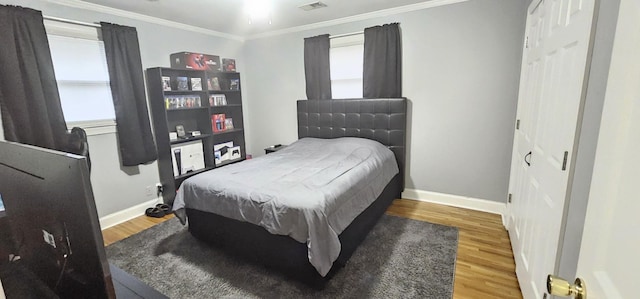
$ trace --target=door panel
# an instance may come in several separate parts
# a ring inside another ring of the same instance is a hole
[[[516,262],[516,272],[525,298],[542,298],[546,288],[546,274],[554,272],[568,186],[570,161],[573,150],[582,97],[589,50],[595,0],[546,0],[537,5],[536,1],[530,5],[526,33],[534,42],[524,49],[522,75],[517,114],[520,121],[520,129],[515,131],[510,188],[514,198],[509,207],[509,229]],[[528,164],[523,159],[531,152],[527,160]],[[565,163],[565,151],[568,155]]]
[[[621,0],[606,93],[589,197],[577,273],[579,277],[584,278],[589,298],[639,298],[636,289],[640,259],[637,255],[640,251],[640,240],[637,236],[640,229],[640,205],[638,185],[640,181],[640,111],[640,37],[640,2],[633,0]]]

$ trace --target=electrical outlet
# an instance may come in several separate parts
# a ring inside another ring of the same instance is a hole
[[[150,186],[152,185],[146,187],[145,192],[147,197],[153,197],[154,195],[154,186]]]
[[[164,190],[164,189],[161,183],[156,183],[156,195],[158,196],[162,195],[162,194]]]

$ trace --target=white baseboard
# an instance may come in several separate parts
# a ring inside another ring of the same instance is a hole
[[[151,200],[117,212],[100,218],[99,220],[102,231],[103,230],[145,214],[145,210],[150,207],[153,207],[157,204],[162,202],[162,198],[156,198]]]
[[[504,217],[506,210],[506,204],[493,201],[449,194],[412,189],[407,188],[402,194],[402,198],[415,200],[463,208],[495,214],[501,215],[503,219],[503,225],[504,223]]]
[[[501,215],[504,225],[505,221],[506,204],[487,200],[435,192],[412,189],[407,188],[402,194],[402,198],[434,203],[490,213]],[[103,230],[116,225],[127,221],[139,216],[143,215],[146,208],[154,206],[158,203],[162,202],[162,198],[157,198],[103,217],[99,218],[101,229]]]

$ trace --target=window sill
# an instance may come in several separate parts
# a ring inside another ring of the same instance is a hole
[[[67,127],[70,129],[74,127],[79,127],[85,130],[88,136],[102,135],[107,134],[113,134],[117,132],[116,128],[116,124],[115,120],[94,120],[96,121],[91,121],[69,122],[67,123]]]

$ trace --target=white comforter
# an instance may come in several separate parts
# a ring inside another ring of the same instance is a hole
[[[302,243],[307,243],[309,260],[321,275],[325,276],[340,253],[341,247],[338,236],[350,223],[380,195],[386,185],[399,171],[393,152],[376,141],[359,138],[318,139],[314,138],[304,138],[275,153],[212,170],[192,177],[184,181],[176,196],[173,209],[178,210],[185,207],[213,213],[234,219],[262,226],[272,234],[286,235]]]

